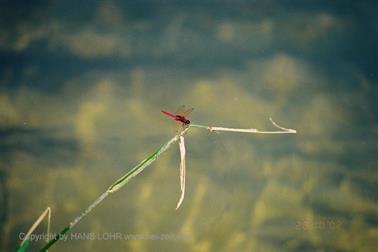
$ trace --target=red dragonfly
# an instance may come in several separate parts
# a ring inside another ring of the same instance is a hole
[[[177,113],[173,114],[169,112],[162,110],[161,111],[165,114],[181,124],[181,126],[185,127],[189,125],[191,122],[186,117],[194,110],[193,108],[185,109],[185,105],[183,105],[175,112]]]

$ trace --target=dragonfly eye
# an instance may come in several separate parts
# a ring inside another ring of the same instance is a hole
[[[190,124],[191,123],[190,120],[186,120],[185,123],[186,124]]]

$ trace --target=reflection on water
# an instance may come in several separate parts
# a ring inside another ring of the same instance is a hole
[[[19,232],[25,232],[39,214],[49,205],[52,209],[52,231],[58,231],[76,216],[117,178],[171,137],[170,125],[160,109],[174,110],[180,103],[196,107],[189,120],[202,124],[246,128],[270,129],[269,116],[282,125],[297,129],[298,135],[248,135],[228,133],[212,134],[193,128],[187,137],[187,174],[186,197],[181,209],[174,211],[179,195],[178,149],[172,149],[122,190],[108,199],[79,224],[67,241],[58,243],[53,251],[102,251],[106,250],[161,251],[371,251],[376,247],[378,206],[376,193],[377,187],[377,79],[376,71],[377,45],[377,5],[372,2],[339,3],[320,1],[315,5],[307,5],[300,1],[238,1],[232,4],[223,0],[215,6],[201,1],[164,3],[148,2],[95,1],[76,4],[55,1],[47,4],[6,3],[0,11],[0,84],[0,193],[1,248],[7,252],[19,244]],[[31,244],[35,250],[42,245],[40,240]]]

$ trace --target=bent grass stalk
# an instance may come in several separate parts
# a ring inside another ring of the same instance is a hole
[[[178,209],[183,201],[185,193],[185,179],[186,167],[185,160],[186,152],[185,148],[184,137],[182,136],[180,136],[179,140],[180,158],[180,184],[181,194],[178,204],[177,202],[176,210]]]
[[[131,170],[111,184],[107,190],[102,194],[79,215],[50,240],[40,251],[42,252],[46,251],[58,241],[63,238],[64,234],[69,231],[106,198],[111,194],[116,192],[129,182],[134,177],[140,173],[151,164],[175,142],[179,141],[180,157],[180,183],[181,195],[176,207],[177,210],[181,205],[184,199],[185,191],[185,175],[186,171],[185,162],[185,149],[184,136],[190,128],[200,128],[209,130],[211,132],[221,132],[219,131],[230,132],[250,133],[259,134],[295,134],[296,130],[282,127],[278,125],[270,118],[271,123],[280,130],[276,131],[260,131],[256,129],[248,129],[230,128],[209,126],[194,124],[190,124],[188,127],[164,144],[157,150],[147,158],[142,161],[134,167]],[[25,237],[18,251],[26,251],[26,249],[29,244],[30,240]],[[29,236],[42,220],[47,210],[45,211],[28,232]],[[48,207],[49,213],[50,217],[50,209]]]
[[[22,240],[20,247],[17,251],[17,252],[21,252],[26,251],[26,250],[30,243],[30,237],[33,232],[40,224],[46,216],[47,214],[47,233],[48,237],[50,233],[50,228],[51,212],[51,208],[49,207],[48,206],[45,210],[38,218],[33,224],[28,231],[25,236]]]

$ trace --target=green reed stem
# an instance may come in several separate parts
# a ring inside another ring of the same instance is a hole
[[[63,228],[59,233],[55,235],[53,239],[48,242],[40,251],[40,252],[44,252],[46,251],[54,244],[58,241],[62,239],[64,236],[64,234],[68,232],[71,228],[70,226],[67,226]]]

